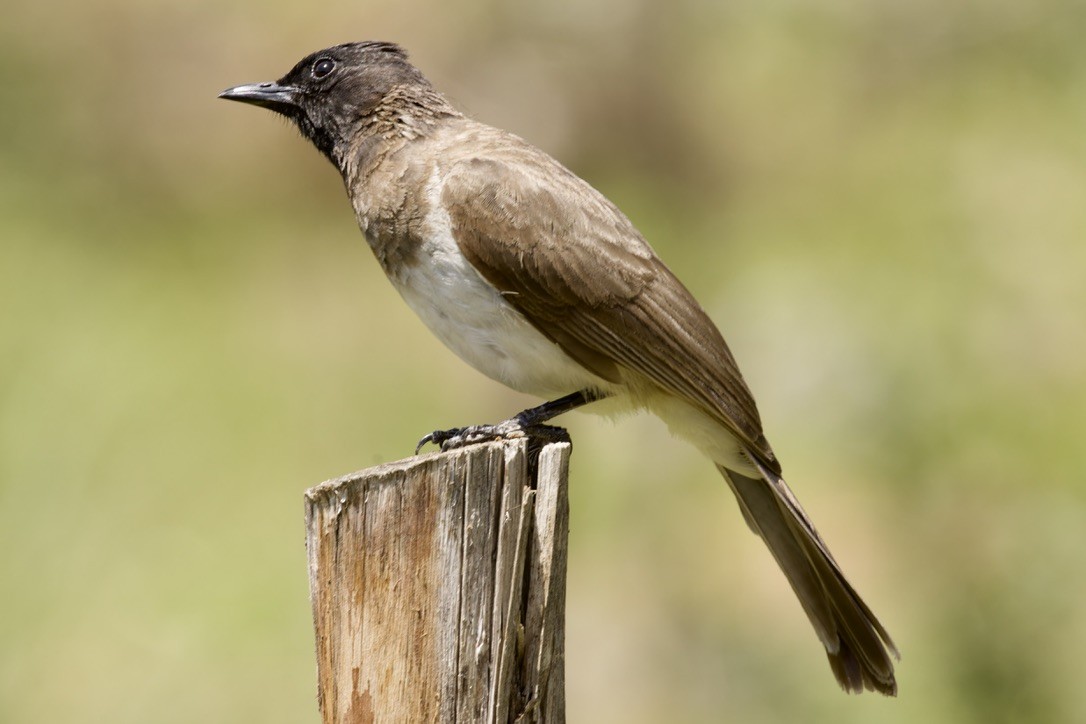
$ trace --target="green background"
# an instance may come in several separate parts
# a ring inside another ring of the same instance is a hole
[[[337,175],[291,128],[267,112],[215,100],[225,86],[277,78],[306,53],[337,42],[371,38],[400,41],[439,88],[470,114],[529,138],[584,176],[622,207],[723,328],[746,374],[788,478],[851,578],[893,634],[903,653],[898,700],[841,694],[799,606],[711,466],[650,418],[565,417],[574,437],[567,656],[571,722],[1086,722],[1082,651],[1086,645],[1086,51],[1081,2],[618,1],[225,3],[120,1],[15,3],[0,26],[0,722],[316,722],[315,673],[302,524],[302,490],[324,479],[406,455],[425,430],[501,418],[534,401],[500,389],[441,348],[399,300],[360,237]]]

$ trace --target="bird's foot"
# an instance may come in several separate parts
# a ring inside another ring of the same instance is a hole
[[[569,442],[568,433],[562,428],[540,424],[527,424],[518,416],[496,424],[477,425],[443,430],[436,430],[424,436],[419,442],[415,451],[416,456],[427,443],[433,443],[443,451],[448,451],[479,443],[528,437],[546,442]]]
[[[443,451],[453,450],[474,444],[524,436],[525,432],[519,421],[514,418],[497,424],[486,424],[440,430],[436,430],[423,437],[419,442],[416,448],[416,455],[427,443],[432,443],[438,446]]]

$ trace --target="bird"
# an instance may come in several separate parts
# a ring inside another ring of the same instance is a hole
[[[394,288],[436,337],[472,367],[510,388],[547,400],[501,423],[435,431],[422,439],[449,448],[485,439],[516,436],[574,408],[646,410],[662,419],[674,434],[689,441],[714,463],[735,495],[747,526],[763,540],[797,597],[827,655],[833,674],[845,692],[896,695],[895,660],[901,658],[891,637],[849,581],[782,476],[782,468],[764,433],[755,401],[726,342],[714,322],[623,213],[601,193],[542,150],[515,135],[468,117],[437,90],[395,42],[365,41],[338,45],[307,55],[279,80],[230,87],[219,98],[261,106],[287,118],[339,170],[362,233]]]

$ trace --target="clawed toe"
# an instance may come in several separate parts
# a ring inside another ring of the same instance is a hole
[[[432,443],[444,451],[459,448],[477,441],[472,437],[480,428],[487,427],[493,428],[495,426],[470,426],[472,427],[453,428],[442,430],[436,430],[424,436],[419,442],[414,453],[417,455],[426,444]]]
[[[432,443],[441,447],[444,441],[458,432],[457,428],[446,430],[436,430],[427,434],[420,439],[415,449],[415,455],[418,455],[422,448],[427,444]]]
[[[426,444],[431,443],[437,445],[443,452],[479,443],[525,436],[525,429],[517,419],[510,419],[496,425],[479,425],[443,430],[436,430],[423,437],[419,442],[415,451],[416,456]]]

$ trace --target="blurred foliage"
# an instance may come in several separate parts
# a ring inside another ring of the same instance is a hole
[[[277,77],[310,50],[351,39],[399,40],[434,82],[473,115],[533,140],[590,180],[623,207],[724,328],[759,399],[769,434],[797,491],[852,578],[903,649],[898,700],[841,695],[792,595],[710,467],[644,416],[612,425],[587,415],[568,419],[575,439],[568,657],[570,720],[586,722],[1086,722],[1078,665],[1086,637],[1086,443],[1086,84],[1085,7],[1071,0],[866,2],[580,0],[293,4],[66,1],[12,6],[0,28],[0,246],[0,601],[0,722],[316,722],[315,682],[302,533],[302,488],[341,473],[409,454],[415,438],[434,427],[499,418],[530,402],[484,379],[441,349],[397,299],[360,238],[334,170],[271,114],[215,100],[222,87]]]

